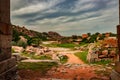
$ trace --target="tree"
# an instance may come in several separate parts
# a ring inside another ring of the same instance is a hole
[[[88,36],[91,36],[91,33],[87,33]]]
[[[36,37],[31,37],[33,38],[28,39],[27,43],[29,44],[27,45],[34,45],[38,46],[42,43],[40,38]]]
[[[89,39],[89,43],[95,43],[93,42],[97,41],[98,34],[94,33],[96,34],[91,35],[91,38]]]
[[[20,40],[19,33],[15,30],[13,28],[13,34],[12,32],[13,37],[12,35],[12,41],[18,42]]]

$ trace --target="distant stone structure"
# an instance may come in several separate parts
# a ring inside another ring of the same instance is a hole
[[[12,35],[12,31],[10,19],[10,0],[0,0],[0,80],[15,80],[16,74],[16,60],[15,58],[11,56],[11,45]]]

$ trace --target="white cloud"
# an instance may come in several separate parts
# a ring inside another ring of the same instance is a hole
[[[65,14],[64,16],[64,11],[63,11],[59,11],[59,6],[55,6],[58,4],[66,0],[48,0],[48,2],[42,1],[43,2],[39,2],[39,0],[35,0],[33,3],[33,0],[30,4],[30,0],[12,0],[11,4],[12,3],[13,4],[11,8],[12,18],[12,23],[15,24],[23,25],[29,28],[30,29],[36,30],[41,32],[46,31],[55,31],[59,32],[63,35],[71,35],[74,33],[78,33],[95,32],[99,31],[103,32],[108,31],[114,31],[115,33],[115,28],[114,28],[118,23],[118,9],[117,0],[111,1],[105,5],[107,7],[100,6],[100,3],[99,6],[102,9],[98,10],[89,11],[89,9],[93,9],[96,8],[96,4],[95,2],[96,0],[79,0],[73,5],[76,5],[71,8],[69,8],[69,10],[68,14]],[[19,15],[32,14],[33,13],[38,13],[38,15],[31,16],[28,18],[24,18],[16,17],[14,16]],[[58,16],[59,17],[54,17],[54,14],[52,18],[47,17],[48,14],[56,13],[60,14],[58,13],[61,12],[62,15]],[[33,20],[32,22],[28,23],[25,21],[30,21],[28,20]],[[87,12],[81,12],[85,10]],[[106,0],[102,0],[100,1],[104,1]],[[65,11],[66,13],[68,10]],[[41,18],[40,20],[39,17]],[[45,17],[43,18],[40,17]],[[97,0],[98,1],[100,0]],[[62,33],[63,32],[65,33]]]
[[[48,2],[40,2],[36,1],[36,3],[30,5],[25,7],[23,7],[19,9],[17,9],[13,11],[12,12],[13,15],[19,15],[30,14],[28,13],[32,14],[30,13],[42,12],[42,11],[50,8],[63,1],[63,0],[58,1],[60,0],[51,0]],[[16,2],[15,3],[19,2],[19,0]],[[52,12],[53,12],[53,10],[49,11]],[[13,4],[14,4],[14,3],[13,2]]]

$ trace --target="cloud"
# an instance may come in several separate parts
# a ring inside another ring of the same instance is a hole
[[[97,30],[101,32],[110,31],[111,31],[115,32],[114,26],[118,24],[118,1],[116,0],[11,0],[12,7],[11,8],[11,14],[12,23],[15,24],[24,25],[30,29],[33,29],[41,32],[48,31],[55,31],[59,32],[63,35],[67,35],[78,34],[88,32],[96,32]],[[101,26],[101,30],[100,28]],[[114,28],[114,31],[113,30]]]

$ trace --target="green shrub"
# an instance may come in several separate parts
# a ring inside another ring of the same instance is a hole
[[[64,64],[65,63],[68,61],[68,57],[65,55],[60,58],[60,63]]]
[[[29,38],[27,42],[28,45],[34,45],[39,46],[42,42],[40,38],[36,37],[31,37],[33,38]]]
[[[36,56],[35,55],[31,57],[34,59],[38,59],[43,60],[48,60],[46,59],[51,60],[52,59],[50,55],[46,55]]]
[[[25,48],[27,47],[27,43],[23,41],[18,41],[17,43],[17,47],[18,46]]]
[[[12,47],[12,53],[15,53],[15,51]]]
[[[84,62],[87,63],[87,60],[86,60],[88,52],[86,51],[82,52],[75,53],[76,56]]]
[[[16,46],[17,44],[17,42],[13,41],[11,42],[12,46]]]
[[[51,60],[52,59],[50,55],[38,55],[38,56],[34,54],[36,53],[32,53],[24,52],[20,55],[28,57],[32,59],[36,59],[45,60]]]
[[[105,60],[103,59],[100,61],[92,63],[94,64],[105,65],[111,63],[113,61],[109,60]]]

